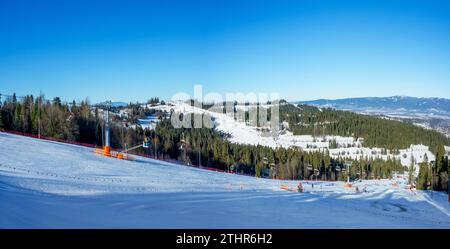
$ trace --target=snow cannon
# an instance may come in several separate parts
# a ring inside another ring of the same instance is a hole
[[[149,148],[151,145],[151,141],[146,137],[144,137],[144,140],[142,146],[144,148]]]
[[[103,154],[104,156],[111,157],[111,147],[109,146],[104,146],[103,150]]]

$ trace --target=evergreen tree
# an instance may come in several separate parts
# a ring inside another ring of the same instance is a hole
[[[425,163],[420,163],[419,166],[419,174],[417,182],[416,188],[420,190],[427,190],[430,182],[429,165]]]
[[[415,172],[416,172],[415,163],[414,157],[412,155],[411,160],[411,161],[408,171],[408,182],[411,186],[412,185],[414,184]]]

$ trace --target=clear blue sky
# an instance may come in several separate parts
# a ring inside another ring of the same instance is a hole
[[[88,96],[93,103],[107,99],[127,101],[144,101],[154,95],[167,99],[177,92],[193,93],[193,84],[203,84],[204,91],[229,92],[278,92],[284,98],[290,100],[306,100],[320,98],[342,98],[346,97],[406,95],[425,97],[433,96],[450,98],[450,1],[363,1],[300,1],[244,1],[220,0],[198,1],[68,1],[18,1],[0,1],[0,93],[35,94],[41,91],[49,97],[59,96],[66,100],[81,100]]]

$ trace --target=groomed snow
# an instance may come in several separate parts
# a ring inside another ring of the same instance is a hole
[[[345,189],[342,182],[302,182],[305,189],[304,193],[291,192],[279,189],[282,183],[294,188],[299,181],[281,181],[209,171],[137,157],[135,161],[124,161],[96,155],[88,148],[0,133],[0,228],[450,228],[450,206],[445,193],[414,191],[407,190],[404,178],[363,181],[354,184],[361,190],[365,188],[366,192],[356,193],[355,189]]]

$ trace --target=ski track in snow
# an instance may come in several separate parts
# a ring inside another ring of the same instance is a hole
[[[95,155],[90,148],[0,133],[0,228],[450,228],[450,204],[445,193],[407,190],[404,179],[394,179],[399,187],[393,187],[394,180],[371,180],[354,183],[361,190],[365,187],[367,192],[357,193],[352,189],[346,189],[343,182],[322,182],[302,181],[305,193],[297,193],[281,190],[280,185],[284,184],[294,188],[299,181],[282,181],[216,172],[173,164],[136,156],[137,161],[126,161]]]

